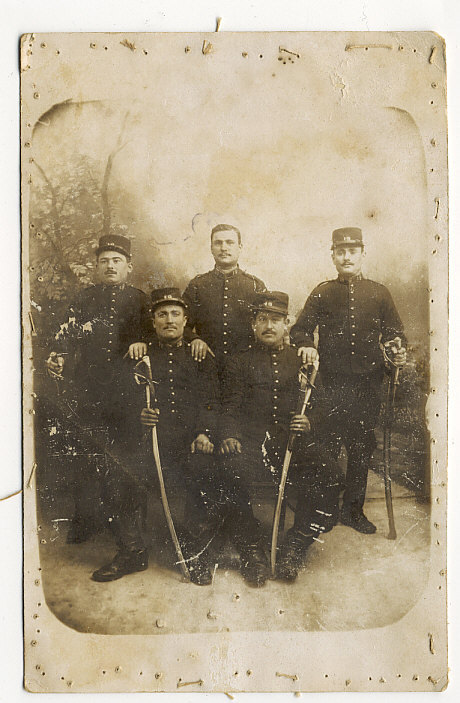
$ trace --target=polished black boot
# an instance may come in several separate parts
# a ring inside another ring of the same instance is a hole
[[[341,512],[340,519],[341,523],[363,534],[374,534],[376,531],[376,526],[370,521],[366,517],[361,509],[353,510],[353,508],[348,508],[344,506]]]
[[[270,570],[267,557],[262,547],[258,544],[251,544],[240,548],[241,566],[240,570],[243,577],[248,584],[254,587],[262,587],[270,576]]]
[[[92,580],[99,582],[110,582],[121,578],[126,575],[137,572],[143,571],[148,568],[148,554],[146,549],[141,550],[129,551],[120,550],[111,562],[101,567],[92,574]]]

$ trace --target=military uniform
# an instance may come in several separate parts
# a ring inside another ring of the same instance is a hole
[[[313,290],[291,331],[291,339],[297,347],[314,347],[314,331],[318,328],[319,340],[318,347],[322,379],[332,412],[331,420],[335,423],[336,449],[338,454],[342,441],[347,450],[348,458],[346,485],[343,501],[343,514],[360,516],[364,505],[369,460],[376,445],[374,431],[379,416],[381,401],[381,386],[384,375],[384,360],[380,345],[397,337],[404,340],[403,326],[390,294],[385,286],[365,278],[360,274],[350,279],[339,277],[321,284]]]
[[[213,270],[195,277],[188,285],[183,296],[188,308],[188,327],[196,332],[209,346],[215,354],[219,372],[222,369],[229,355],[245,349],[251,344],[253,337],[251,326],[252,314],[250,306],[256,293],[265,290],[265,285],[261,280],[237,267],[229,273],[223,273],[216,266]]]
[[[224,438],[233,437],[241,442],[243,452],[225,459],[231,471],[240,477],[243,486],[249,478],[279,481],[282,464],[289,434],[290,419],[297,406],[299,393],[299,370],[301,363],[295,348],[283,345],[279,348],[269,348],[257,341],[251,349],[236,355],[228,362],[223,378],[222,399],[223,413],[221,433]],[[314,405],[310,404],[306,414],[311,426],[311,433],[296,438],[290,471],[290,479],[297,489],[297,502],[294,525],[287,539],[296,540],[306,548],[319,533],[330,531],[335,523],[338,488],[335,466],[327,452],[326,444],[328,416],[318,381]]]
[[[75,514],[68,541],[83,541],[102,525],[106,524],[106,511],[113,512],[113,494],[112,477],[108,477],[109,465],[111,473],[123,470],[117,455],[125,429],[126,375],[123,358],[132,342],[146,341],[153,331],[147,296],[140,290],[124,283],[111,285],[99,284],[91,286],[78,293],[50,346],[56,353],[65,355],[65,376],[68,381],[67,396],[71,395],[75,407],[73,439],[78,450],[84,457],[74,465],[73,490],[75,501]],[[116,237],[115,242],[124,245],[125,237]],[[114,247],[109,242],[106,247],[110,250]]]

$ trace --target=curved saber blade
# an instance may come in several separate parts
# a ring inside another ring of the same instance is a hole
[[[152,431],[152,447],[156,469],[159,481],[161,498],[163,508],[169,531],[174,544],[179,566],[184,577],[190,581],[190,575],[180,544],[174,525],[167,497],[160,457],[158,441],[157,428],[153,426]],[[150,383],[152,379],[150,360],[149,356],[144,356],[142,362],[147,366],[147,376]],[[149,382],[146,386],[146,397],[147,407],[151,408],[151,387]]]
[[[276,557],[278,538],[280,518],[288,472],[292,455],[292,451],[288,448],[286,451],[283,463],[282,472],[279,486],[277,502],[274,518],[272,534],[271,551],[271,566],[272,576],[275,577],[276,565]]]
[[[286,482],[292,455],[292,451],[296,435],[291,433],[289,436],[288,443],[284,459],[279,487],[276,507],[274,517],[272,533],[271,552],[271,568],[272,576],[275,577],[276,573],[276,559],[281,511],[284,497]],[[309,378],[303,366],[300,371],[301,387],[303,395],[300,407],[298,410],[298,414],[304,415],[314,386],[320,363],[316,360],[312,363],[313,369]],[[305,384],[305,389],[303,389],[303,384]]]
[[[178,563],[184,577],[188,580],[190,580],[190,575],[173,522],[165,487],[159,451],[157,432],[156,427],[152,427],[152,448],[159,481],[162,505],[168,526],[175,548],[178,559]]]

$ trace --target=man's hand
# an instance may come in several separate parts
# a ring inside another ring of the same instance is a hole
[[[215,356],[208,344],[199,338],[195,338],[191,343],[191,349],[192,355],[194,360],[200,362],[205,359],[208,352],[214,357]]]
[[[317,350],[313,347],[300,347],[298,350],[297,355],[302,357],[302,362],[305,366],[305,364],[312,364],[319,359],[319,355]]]
[[[220,451],[221,454],[228,455],[240,453],[242,452],[241,444],[238,439],[232,438],[228,438],[223,440],[221,444]]]
[[[290,427],[290,431],[299,434],[307,434],[311,432],[311,426],[308,418],[304,415],[298,414],[300,415],[295,415],[291,418]]]
[[[156,426],[159,420],[159,414],[160,412],[158,408],[153,409],[151,408],[144,408],[141,413],[140,419],[143,426],[147,427],[152,428]]]
[[[47,368],[51,373],[51,375],[55,374],[62,375],[64,366],[64,357],[60,355],[55,352],[51,352],[48,358],[45,363]]]
[[[403,367],[407,361],[407,355],[406,348],[401,346],[401,338],[397,337],[395,339],[385,343],[385,349],[387,354],[391,359],[394,364],[399,367]]]
[[[191,444],[191,454],[197,453],[212,454],[214,450],[214,446],[206,435],[200,433]]]
[[[131,344],[128,351],[130,358],[133,359],[138,360],[144,357],[147,353],[147,344],[143,342],[137,342]]]

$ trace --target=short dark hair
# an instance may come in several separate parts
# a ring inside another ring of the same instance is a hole
[[[217,224],[211,231],[211,244],[215,233],[222,231],[234,231],[237,233],[238,239],[238,244],[241,245],[241,234],[238,228],[232,225],[224,224]]]

